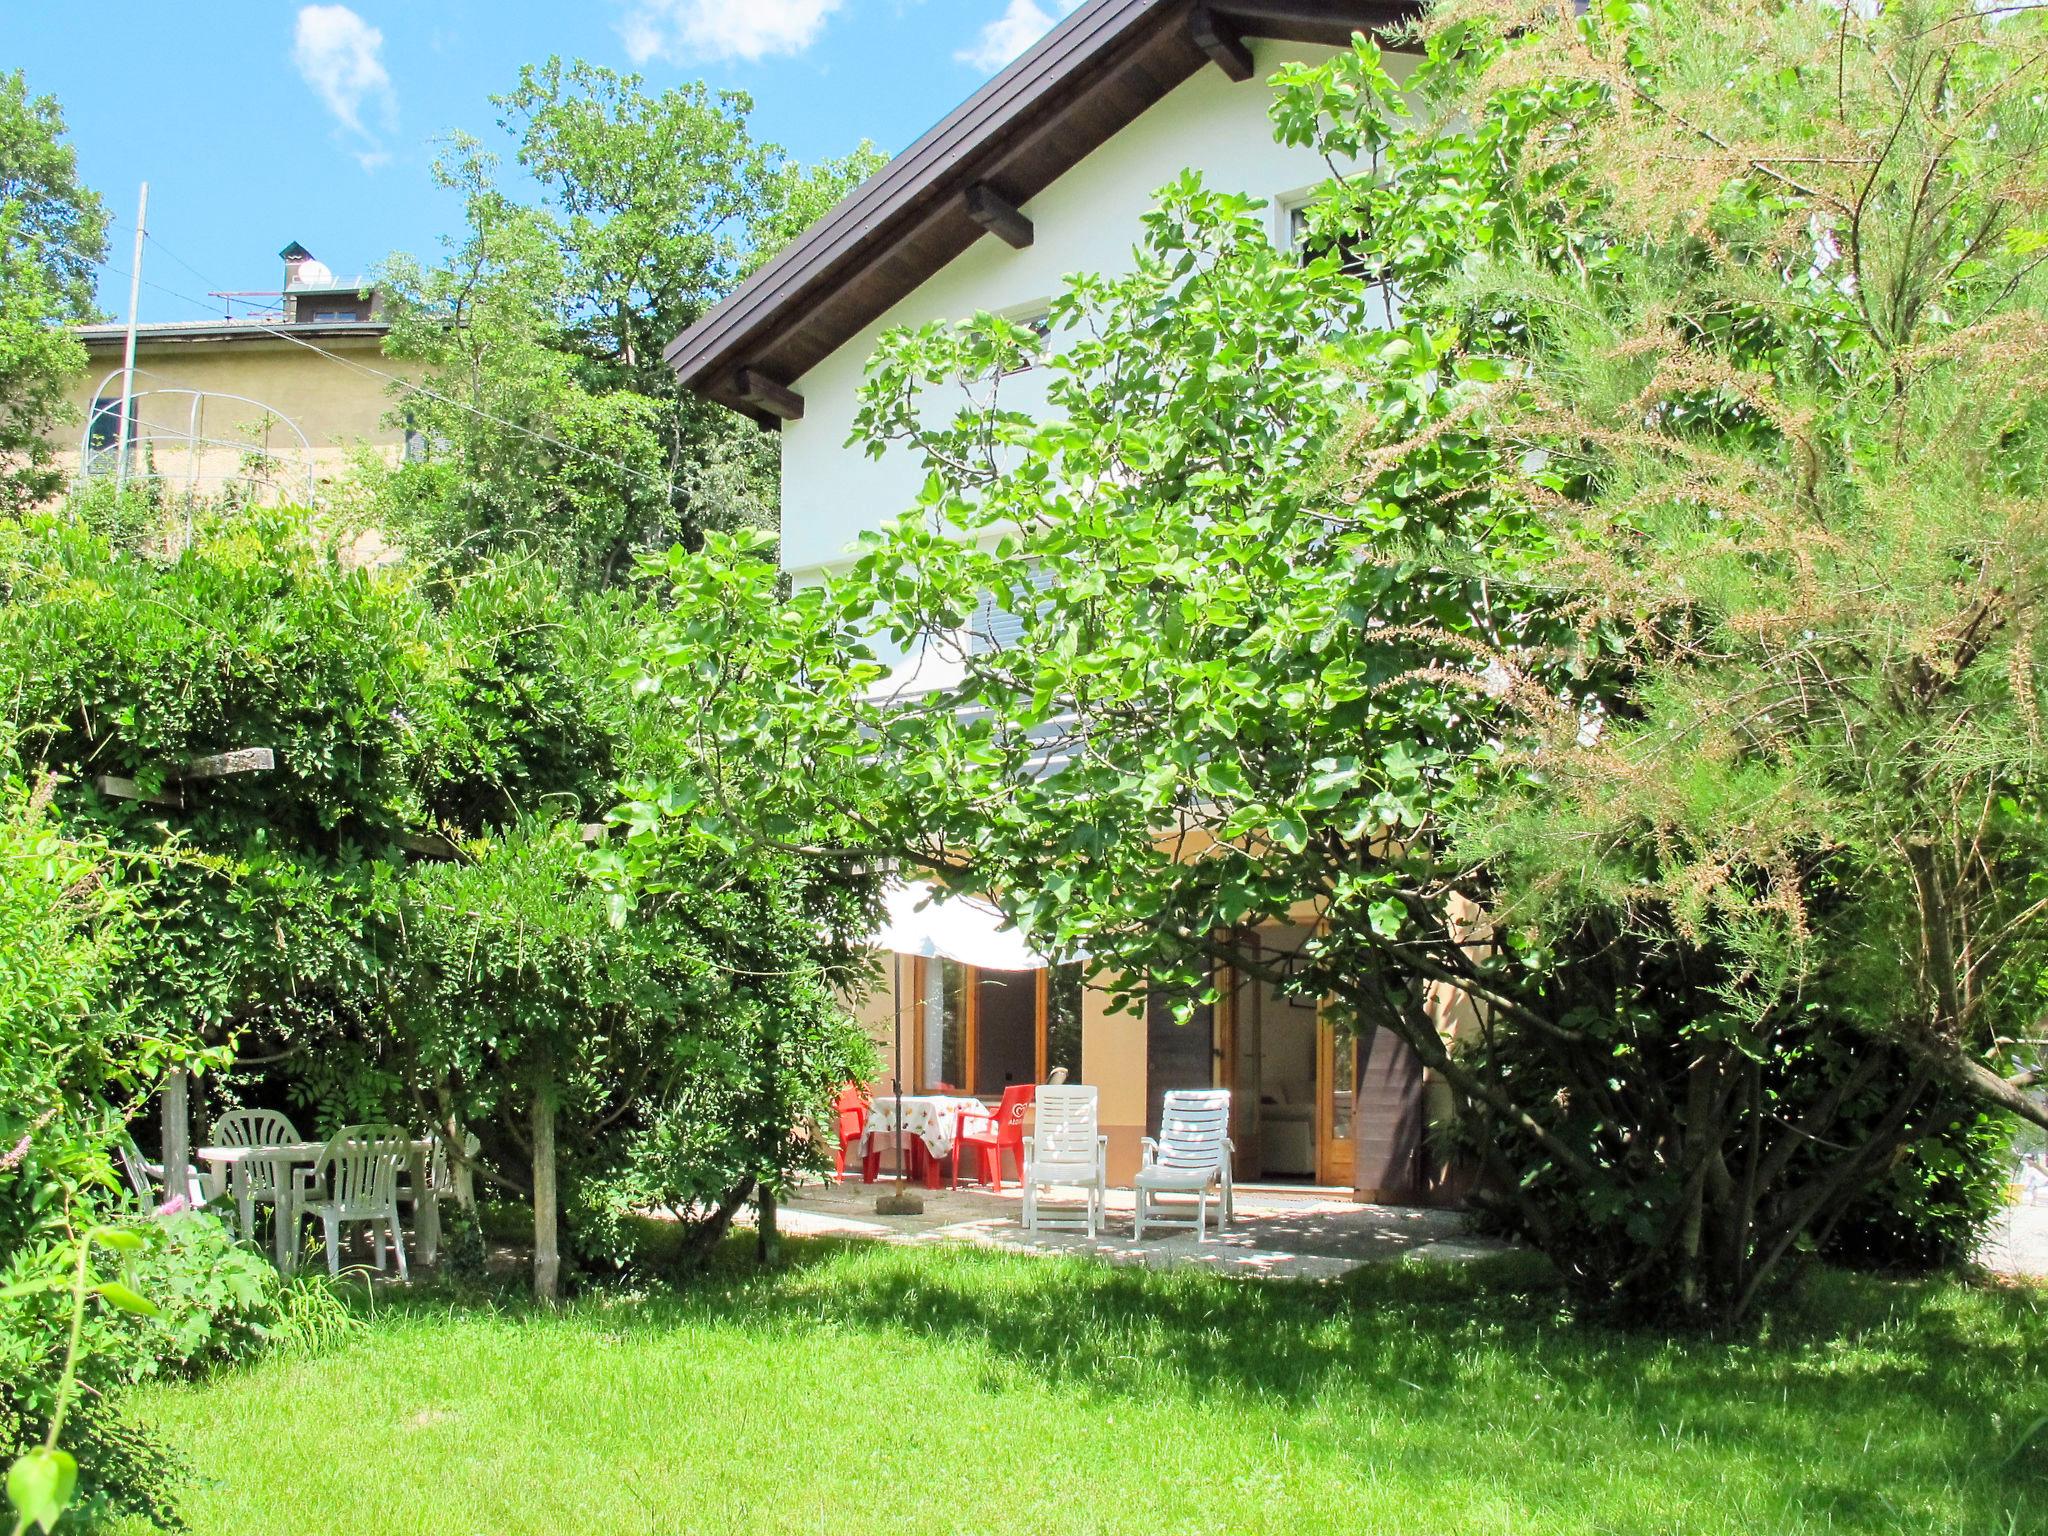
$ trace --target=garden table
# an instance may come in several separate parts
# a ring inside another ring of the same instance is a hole
[[[943,1160],[953,1149],[963,1115],[987,1115],[988,1107],[978,1098],[938,1094],[902,1095],[903,1131],[922,1142],[935,1163]],[[894,1095],[878,1094],[873,1099],[868,1118],[863,1156],[878,1148],[895,1146],[897,1100]]]
[[[276,1187],[281,1193],[293,1189],[295,1169],[314,1167],[328,1144],[324,1142],[302,1142],[260,1147],[201,1147],[194,1155],[209,1165],[215,1193],[232,1192],[243,1228],[241,1235],[246,1241],[254,1237],[247,1190],[248,1168],[260,1162],[277,1168]],[[436,1262],[440,1232],[438,1205],[427,1181],[432,1143],[424,1138],[410,1142],[410,1176],[415,1194],[415,1235],[421,1261],[430,1265]],[[274,1259],[281,1271],[289,1272],[293,1266],[290,1248],[293,1232],[282,1198],[274,1217]]]

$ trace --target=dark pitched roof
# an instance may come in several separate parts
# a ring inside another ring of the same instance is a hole
[[[969,188],[986,188],[1011,206],[1024,204],[1199,70],[1241,36],[1342,45],[1355,33],[1403,22],[1420,8],[1411,0],[1090,0],[784,250],[669,346],[665,357],[686,386],[768,423],[791,403],[787,387],[990,231],[969,209]]]

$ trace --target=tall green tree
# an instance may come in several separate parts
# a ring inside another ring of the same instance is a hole
[[[1047,944],[1085,947],[1104,973],[1203,987],[1218,963],[1336,999],[1358,1027],[1390,1031],[1452,1087],[1485,1198],[1595,1302],[1700,1320],[1739,1317],[1885,1173],[2005,1111],[2037,1118],[2043,879],[2041,404],[2042,60],[2040,20],[1954,4],[1885,10],[1611,4],[1589,14],[1463,3],[1432,12],[1423,66],[1398,88],[1373,49],[1283,78],[1278,130],[1348,169],[1323,189],[1305,260],[1270,247],[1262,210],[1189,181],[1167,190],[1127,276],[1073,280],[1046,341],[993,316],[891,337],[874,364],[861,426],[872,448],[921,456],[927,489],[840,580],[783,597],[764,540],[737,534],[664,564],[675,605],[640,668],[643,685],[690,698],[715,776],[647,800],[645,830],[743,858],[763,846],[828,858],[915,860],[989,887]],[[1309,907],[1318,937],[1280,967],[1255,932]],[[962,679],[932,692],[885,681],[906,649]],[[1026,365],[1044,370],[1046,408],[1017,411],[1002,387]]]
[[[63,114],[55,97],[31,95],[23,72],[0,75],[0,292],[5,296],[0,305],[0,514],[48,499],[62,484],[45,433],[62,419],[64,385],[89,366],[83,349],[62,327],[99,318],[94,296],[94,269],[105,254],[105,216],[97,196],[78,182],[75,149],[66,141]]]
[[[874,1049],[842,1008],[832,983],[845,958],[828,937],[813,896],[791,870],[764,863],[749,881],[709,885],[686,874],[663,881],[642,868],[632,886],[599,877],[625,861],[586,849],[576,823],[533,820],[471,845],[461,861],[419,867],[407,881],[405,950],[391,980],[392,1021],[421,1078],[496,1149],[517,1148],[531,1175],[500,1180],[529,1193],[535,1226],[535,1294],[548,1302],[559,1296],[566,1262],[621,1262],[617,1222],[630,1211],[661,1210],[686,1227],[688,1248],[699,1255],[724,1236],[742,1203],[755,1199],[766,1214],[799,1173],[822,1168],[829,1144],[815,1129],[838,1087],[872,1074]]]
[[[881,162],[869,149],[807,168],[750,135],[751,100],[693,84],[650,95],[639,77],[553,58],[523,71],[516,89],[495,99],[521,177],[509,182],[479,141],[456,138],[436,168],[442,184],[463,200],[465,227],[436,265],[397,258],[386,276],[395,316],[390,354],[422,366],[430,393],[406,395],[401,412],[433,447],[429,462],[400,469],[384,488],[379,503],[416,547],[458,564],[512,549],[532,550],[593,588],[623,580],[637,551],[696,540],[706,527],[772,523],[774,464],[762,436],[682,390],[662,360],[663,349],[770,252]]]

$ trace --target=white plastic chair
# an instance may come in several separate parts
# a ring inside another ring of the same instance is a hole
[[[213,1144],[220,1147],[243,1148],[268,1148],[299,1143],[303,1138],[287,1117],[277,1111],[244,1109],[225,1113],[214,1123]],[[274,1221],[288,1181],[279,1164],[267,1161],[251,1161],[239,1170],[242,1176],[230,1182],[239,1189],[237,1204],[238,1231],[245,1241],[253,1238],[255,1204],[272,1205]]]
[[[1226,1228],[1234,1212],[1231,1165],[1234,1147],[1228,1136],[1231,1095],[1227,1090],[1178,1090],[1165,1094],[1159,1138],[1145,1137],[1141,1144],[1141,1167],[1134,1180],[1136,1203],[1134,1237],[1142,1241],[1149,1220],[1153,1226],[1195,1230],[1198,1243],[1207,1240],[1206,1217],[1210,1189],[1220,1185],[1219,1233]],[[1161,1199],[1162,1195],[1193,1196],[1192,1219],[1169,1218],[1160,1213],[1169,1209]]]
[[[400,1279],[409,1280],[408,1262],[397,1207],[396,1184],[399,1164],[411,1156],[411,1138],[401,1132],[394,1138],[386,1128],[347,1128],[324,1147],[312,1169],[303,1172],[292,1199],[290,1222],[294,1246],[300,1221],[308,1216],[321,1221],[330,1276],[338,1276],[341,1227],[348,1222],[371,1225],[377,1269],[384,1271],[386,1235],[395,1251]]]
[[[1097,1087],[1079,1085],[1043,1085],[1037,1090],[1034,1133],[1023,1138],[1023,1225],[1034,1233],[1045,1227],[1084,1229],[1093,1240],[1103,1219],[1107,1188],[1107,1138],[1099,1132]],[[1038,1196],[1040,1188],[1054,1185],[1080,1187],[1088,1192],[1084,1221],[1044,1219],[1040,1214]]]
[[[147,1213],[168,1202],[170,1196],[164,1186],[165,1170],[161,1164],[148,1161],[132,1138],[124,1137],[117,1147],[118,1157],[128,1182],[143,1212]],[[188,1166],[186,1198],[191,1209],[205,1208],[211,1198],[203,1176],[196,1166]]]
[[[455,1197],[457,1191],[446,1139],[439,1133],[430,1134],[426,1173],[427,1196],[438,1202]],[[410,1206],[413,1217],[417,1222],[420,1193],[414,1189],[410,1161],[400,1164],[396,1195],[399,1204]],[[464,1137],[464,1161],[472,1163],[481,1148],[477,1135],[469,1134]],[[395,1128],[377,1128],[379,1132],[389,1129],[392,1134],[400,1134]]]

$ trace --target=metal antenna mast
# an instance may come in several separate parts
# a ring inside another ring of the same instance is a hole
[[[136,222],[124,356],[120,428],[121,436],[117,460],[116,499],[124,492],[128,474],[130,449],[135,427],[132,417],[134,406],[134,377],[140,290],[146,228],[148,185],[146,181],[141,184]]]

